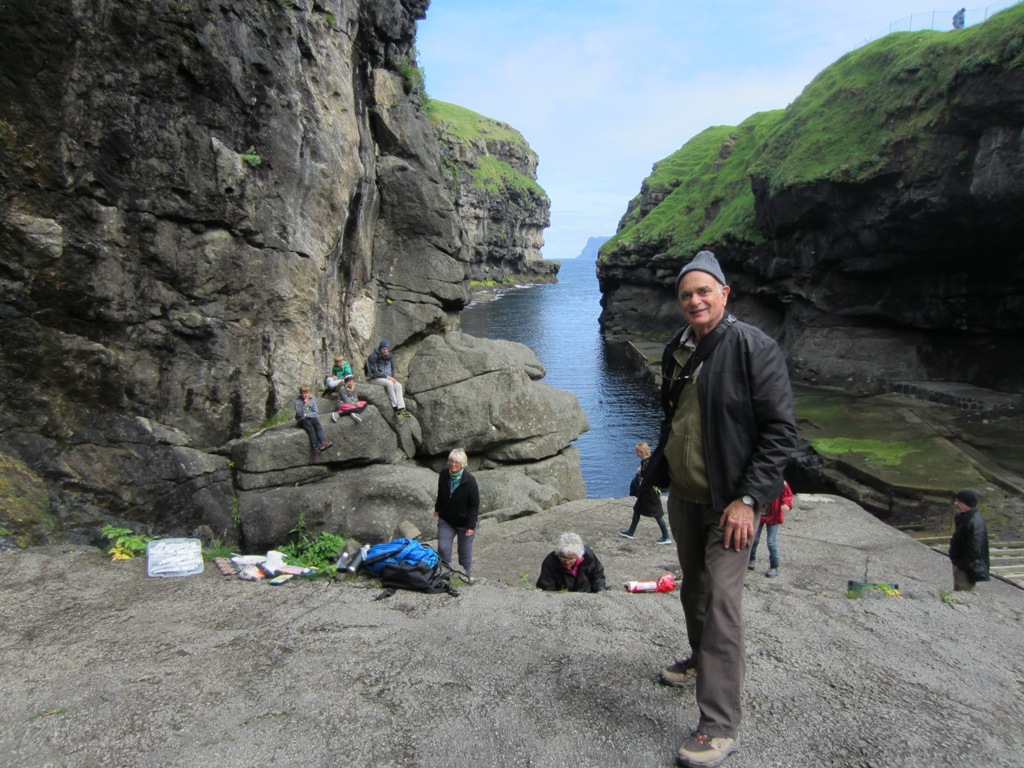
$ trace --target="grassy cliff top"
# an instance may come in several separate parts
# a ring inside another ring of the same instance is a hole
[[[479,139],[486,141],[502,141],[519,145],[528,151],[532,151],[521,133],[506,123],[492,119],[463,107],[434,99],[429,99],[423,108],[435,127],[443,127],[445,132],[464,141]]]
[[[654,248],[658,253],[654,256],[675,260],[691,250],[693,242],[712,243],[726,240],[758,242],[760,238],[754,225],[754,203],[748,172],[749,166],[762,144],[765,131],[774,127],[783,112],[779,111],[757,113],[738,126],[719,126],[706,129],[673,154],[656,164],[652,173],[644,182],[644,190],[634,200],[619,232],[601,248],[602,253],[625,247],[634,252]],[[653,209],[646,211],[642,200],[664,197]]]
[[[821,72],[787,109],[751,168],[751,174],[769,179],[772,190],[821,180],[857,182],[883,169],[901,144],[910,144],[927,153],[937,130],[945,121],[956,85],[988,68],[1012,69],[1024,65],[1024,5],[1018,5],[994,16],[982,24],[964,30],[896,32],[847,54]]]
[[[481,141],[486,145],[492,142],[516,145],[525,152],[534,154],[522,134],[507,124],[487,117],[460,106],[430,98],[423,108],[439,136],[466,144]],[[461,168],[471,176],[471,185],[495,193],[505,190],[518,190],[547,200],[547,195],[535,180],[521,173],[500,158],[481,152],[476,168]]]
[[[948,114],[955,89],[963,79],[991,68],[1008,69],[1024,66],[1024,7],[1024,3],[999,13],[982,24],[964,30],[893,33],[846,55],[820,73],[786,109],[755,114],[738,126],[719,126],[706,129],[656,166],[624,218],[619,232],[601,248],[602,260],[617,252],[656,261],[662,258],[677,260],[703,247],[714,247],[727,243],[756,244],[763,239],[754,224],[754,201],[750,181],[751,176],[767,178],[771,191],[819,181],[858,182],[884,170],[912,149],[917,162],[927,162],[928,152]]]

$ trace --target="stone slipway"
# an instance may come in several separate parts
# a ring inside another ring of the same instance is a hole
[[[311,582],[272,587],[222,576],[212,567],[199,576],[167,580],[147,579],[143,560],[112,564],[98,550],[39,549],[0,555],[5,575],[0,590],[0,750],[5,765],[116,766],[666,766],[697,716],[692,692],[659,686],[657,669],[684,653],[685,641],[677,595],[628,594],[618,586],[627,579],[656,577],[674,565],[672,547],[655,546],[656,525],[643,519],[636,542],[615,535],[629,519],[630,499],[581,501],[504,523],[482,522],[476,555],[481,582],[455,598],[405,593],[378,602],[379,586],[366,580],[341,583]],[[731,768],[778,766],[1018,766],[1024,764],[1020,725],[1024,720],[1023,592],[1003,582],[986,583],[947,606],[937,592],[950,583],[948,560],[842,498],[801,496],[779,535],[783,562],[779,579],[764,579],[765,551],[746,585],[748,668],[741,750],[725,764]],[[580,532],[605,562],[612,589],[599,595],[551,594],[528,589],[554,536],[565,528]],[[899,583],[904,599],[844,596],[848,579]]]

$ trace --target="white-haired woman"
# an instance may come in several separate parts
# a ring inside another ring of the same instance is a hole
[[[566,532],[560,535],[555,544],[555,549],[547,555],[542,564],[541,573],[535,585],[540,589],[550,591],[599,592],[605,589],[606,582],[603,567],[598,558],[577,533]]]
[[[447,467],[440,472],[434,514],[438,519],[438,552],[441,560],[450,565],[453,541],[458,536],[458,562],[465,572],[467,580],[472,584],[472,551],[479,512],[479,492],[476,479],[467,471],[468,458],[466,452],[459,447],[451,451],[448,457]]]

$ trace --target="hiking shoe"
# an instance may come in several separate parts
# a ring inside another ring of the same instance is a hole
[[[325,441],[320,446],[320,451],[325,451],[331,447],[332,447],[333,443]]]
[[[322,451],[318,448],[312,448],[312,453],[314,457],[318,457]]]
[[[402,408],[397,410],[396,411],[396,415],[401,418],[406,418],[412,416],[406,409]]]
[[[332,422],[337,422],[338,420],[338,414],[335,410],[335,412],[333,412],[331,416]]]
[[[752,559],[748,561],[747,568],[748,571],[751,571],[755,569],[755,561]]]
[[[628,530],[618,530],[619,535],[627,539],[634,540],[636,536]]]
[[[696,729],[689,738],[685,740],[677,752],[677,761],[680,765],[687,766],[691,768],[717,766],[721,764],[729,755],[738,750],[738,745],[736,739],[725,737],[711,737]]]
[[[665,684],[677,687],[687,687],[695,684],[697,675],[696,664],[696,660],[691,657],[682,661],[678,661],[663,669],[660,675],[660,681]]]
[[[663,536],[656,540],[655,544],[672,544],[673,540],[669,537]]]
[[[361,417],[357,414],[355,413],[351,413],[350,416],[357,422],[362,422],[362,421]]]
[[[765,572],[765,576],[769,578],[774,578],[778,576],[778,568],[772,567]]]

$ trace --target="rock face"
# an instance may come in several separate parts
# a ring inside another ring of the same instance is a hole
[[[881,392],[904,380],[955,381],[1017,393],[1024,391],[1024,367],[1005,364],[1024,355],[1024,220],[1018,215],[1024,200],[1024,36],[1024,8],[1015,7],[966,32],[892,35],[846,56],[821,74],[788,109],[754,116],[740,126],[710,129],[658,165],[627,212],[614,239],[602,249],[599,272],[604,297],[602,323],[609,337],[636,334],[662,339],[682,321],[671,291],[678,268],[702,247],[716,251],[734,288],[729,303],[736,314],[774,332],[788,357],[795,380]]]
[[[439,471],[443,470],[449,449],[465,447],[480,486],[482,516],[508,519],[586,496],[576,449],[566,447],[589,427],[575,396],[537,381],[545,374],[542,365],[527,347],[510,342],[487,341],[455,332],[425,339],[409,365],[408,389],[412,418],[394,418],[382,386],[363,384],[358,388],[359,396],[375,404],[361,413],[361,423],[342,415],[336,423],[322,417],[325,433],[334,446],[311,462],[306,432],[288,425],[236,443],[230,453],[237,483],[240,526],[246,544],[260,551],[285,539],[301,515],[312,530],[340,530],[364,540],[388,540],[400,522],[408,520],[424,531],[434,528],[433,509]],[[327,400],[320,402],[323,413],[332,409]]]
[[[337,468],[332,459],[310,467],[297,430],[274,430],[251,442],[222,447],[292,407],[299,383],[318,384],[338,351],[359,364],[382,336],[396,348],[401,377],[421,341],[458,326],[458,312],[468,301],[469,251],[433,130],[421,107],[415,79],[414,23],[425,16],[427,0],[328,0],[237,4],[208,0],[72,5],[55,0],[12,0],[1,5],[0,96],[0,423],[7,463],[20,462],[48,488],[46,507],[65,526],[86,525],[109,515],[183,529],[203,522],[231,540],[245,530],[252,498],[282,483],[310,483]],[[437,438],[424,447],[418,427],[399,428],[377,412],[346,445],[345,465],[384,465],[441,449]],[[572,450],[545,435],[530,433],[518,455],[571,464]],[[513,448],[491,449],[478,440],[479,451],[512,461]],[[272,462],[257,449],[262,439],[281,449]],[[578,490],[563,486],[547,495],[569,498]]]
[[[543,231],[550,223],[550,200],[536,182],[537,156],[520,133],[508,125],[454,105],[433,100],[426,106],[441,144],[442,155],[455,188],[456,207],[466,231],[471,278],[476,281],[547,280],[557,275],[559,263],[542,260]]]

